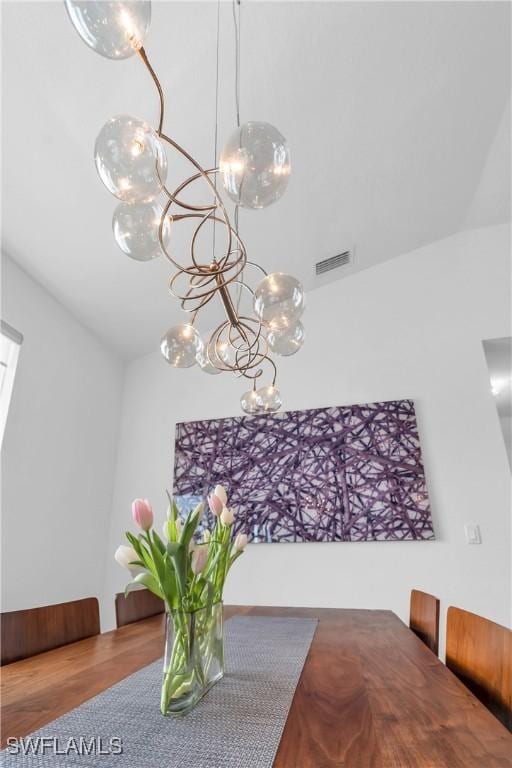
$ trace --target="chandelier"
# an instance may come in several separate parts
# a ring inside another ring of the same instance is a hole
[[[290,356],[301,348],[305,332],[300,320],[306,300],[299,280],[280,272],[268,274],[259,264],[249,260],[238,230],[238,208],[262,209],[278,200],[286,189],[290,173],[290,154],[286,141],[277,129],[265,122],[240,123],[237,100],[237,126],[223,147],[218,165],[205,170],[184,148],[163,132],[165,103],[163,89],[143,47],[151,19],[151,0],[114,1],[64,0],[67,12],[80,37],[95,51],[108,59],[124,59],[137,54],[149,73],[159,96],[159,118],[157,128],[132,115],[117,115],[106,122],[95,141],[95,161],[100,180],[120,202],[112,215],[115,241],[126,255],[142,263],[163,255],[176,270],[169,280],[169,290],[189,317],[186,322],[168,329],[161,339],[161,352],[170,365],[182,369],[196,365],[210,376],[227,371],[250,381],[249,388],[241,397],[241,409],[248,414],[278,411],[283,401],[276,385],[277,369],[271,355]],[[203,339],[197,328],[200,312],[216,298],[224,308],[225,320]],[[192,166],[192,174],[172,189],[168,184],[167,150],[177,152]],[[169,251],[173,230],[182,221],[193,225],[187,257],[179,257]],[[189,202],[184,198],[201,183],[209,200],[201,204]],[[218,189],[218,178],[234,207],[233,225]],[[233,0],[237,57],[236,78],[238,90],[239,27],[236,12],[240,0]],[[260,272],[259,282],[252,288],[245,275]],[[206,225],[213,227],[211,242],[205,247]],[[219,0],[217,11],[217,91],[218,83]],[[225,235],[216,239],[216,226]]]

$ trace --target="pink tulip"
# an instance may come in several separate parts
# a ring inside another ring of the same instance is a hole
[[[198,545],[194,550],[192,555],[191,564],[191,569],[194,574],[197,575],[203,571],[206,565],[208,558],[208,547],[203,545]]]
[[[135,523],[138,527],[145,531],[149,530],[153,524],[153,513],[152,508],[148,500],[137,499],[132,502],[132,516]]]
[[[225,488],[221,485],[217,485],[214,490],[214,494],[219,498],[224,506],[228,505],[227,504],[227,494]]]
[[[221,499],[215,494],[211,494],[208,498],[209,507],[211,511],[214,516],[219,517],[222,512],[223,508],[223,503]]]

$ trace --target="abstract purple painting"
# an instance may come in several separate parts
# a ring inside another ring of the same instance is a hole
[[[180,423],[176,427],[174,492],[178,505],[183,512],[203,498],[219,483],[226,486],[230,505],[236,509],[236,532],[245,532],[253,542],[401,541],[434,539],[434,534],[419,441],[414,405],[410,399],[360,405],[332,407],[282,413]],[[204,521],[210,527],[212,518]]]

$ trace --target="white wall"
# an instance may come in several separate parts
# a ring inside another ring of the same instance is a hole
[[[2,610],[13,610],[100,594],[104,583],[107,540],[111,511],[113,481],[116,459],[123,374],[121,362],[80,324],[66,309],[8,258],[4,258],[2,274],[3,301],[2,317],[24,335],[2,450]]]
[[[509,463],[512,471],[512,417],[510,416],[501,415],[499,418],[502,431],[505,448],[507,452]]]
[[[413,586],[439,595],[443,610],[452,602],[506,624],[510,622],[510,476],[480,340],[509,335],[509,229],[504,226],[462,233],[310,293],[305,318],[308,339],[298,356],[281,361],[279,382],[287,410],[401,398],[413,398],[415,402],[437,538],[436,542],[299,544],[250,546],[228,583],[225,597],[228,602],[348,607],[391,608],[407,621],[409,592]],[[209,377],[196,370],[172,370],[156,351],[128,365],[123,406],[111,536],[107,566],[106,599],[125,585],[125,574],[112,559],[112,553],[130,524],[130,502],[136,496],[149,497],[164,519],[165,487],[172,487],[174,424],[178,421],[236,415],[243,383],[225,376]],[[479,547],[465,544],[463,526],[466,521],[480,524],[483,542]]]

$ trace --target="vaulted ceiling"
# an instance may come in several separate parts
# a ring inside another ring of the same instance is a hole
[[[289,272],[302,279],[308,291],[322,284],[314,275],[314,264],[347,248],[354,248],[355,264],[339,275],[369,267],[467,227],[499,223],[509,218],[510,6],[500,2],[264,2],[242,1],[241,120],[264,120],[277,126],[290,142],[293,170],[288,191],[280,202],[262,211],[241,211],[241,230],[251,257],[268,269]],[[3,248],[111,347],[128,359],[156,348],[163,331],[182,317],[167,289],[170,266],[161,258],[146,264],[132,261],[119,250],[112,237],[111,218],[116,202],[99,182],[93,162],[93,143],[103,123],[113,114],[128,113],[156,122],[158,100],[139,58],[110,62],[88,49],[73,30],[61,2],[3,2],[3,174]],[[156,2],[146,47],[168,95],[166,130],[208,168],[212,166],[215,116],[216,2]],[[219,133],[221,144],[234,126],[234,39],[230,1],[221,4]],[[188,171],[169,153],[169,179],[177,185]],[[171,247],[180,254],[187,242],[176,225]]]

